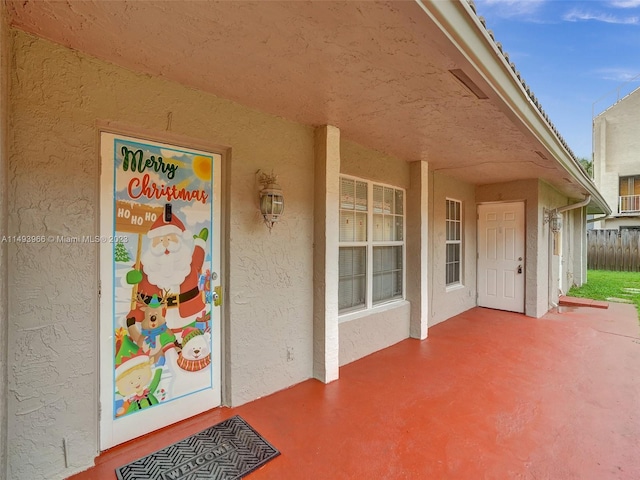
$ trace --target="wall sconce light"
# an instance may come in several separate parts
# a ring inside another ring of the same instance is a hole
[[[551,232],[556,233],[560,232],[560,231],[562,227],[562,218],[560,214],[556,212],[555,211],[552,217],[551,216],[550,224]]]
[[[264,221],[270,232],[275,223],[280,219],[284,209],[284,196],[281,188],[277,183],[277,176],[272,173],[269,175],[258,170],[259,177],[259,181],[263,186],[259,193],[260,211],[264,219]]]
[[[545,209],[545,223],[549,223],[550,228],[553,233],[559,233],[562,227],[562,217],[560,213],[555,210],[549,210]]]

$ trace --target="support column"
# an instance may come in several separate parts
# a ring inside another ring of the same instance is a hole
[[[314,274],[313,377],[325,383],[328,383],[339,378],[339,341],[338,318],[339,236],[339,185],[340,163],[340,130],[332,126],[322,126],[315,129],[314,202]]]
[[[429,241],[428,236],[428,196],[429,192],[428,175],[428,161],[418,161],[410,163],[410,187],[407,193],[407,286],[406,290],[407,300],[411,303],[410,324],[410,334],[412,338],[423,339],[427,338],[428,332],[429,311],[428,256]]]

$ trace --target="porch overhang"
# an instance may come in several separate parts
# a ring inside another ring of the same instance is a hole
[[[342,137],[408,161],[428,160],[430,168],[474,185],[491,184],[534,178],[542,179],[570,198],[579,199],[591,194],[590,212],[611,213],[609,206],[581,167],[504,54],[466,1],[342,2],[103,2],[11,1],[6,2],[12,26],[138,72],[160,77],[307,125],[333,125],[341,129]]]

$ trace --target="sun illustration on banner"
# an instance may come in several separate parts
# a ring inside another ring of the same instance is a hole
[[[212,164],[211,161],[211,157],[205,156],[195,156],[193,159],[193,163],[192,167],[195,175],[204,182],[209,182],[211,179],[211,168]]]
[[[195,183],[197,187],[201,188],[210,183],[212,178],[212,156],[194,155],[191,160],[191,169],[194,174],[185,178],[176,185],[177,188],[186,188]],[[164,160],[183,168],[188,168],[188,163],[184,161],[174,158]]]

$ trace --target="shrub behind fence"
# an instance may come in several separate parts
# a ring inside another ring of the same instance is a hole
[[[587,230],[587,257],[588,269],[608,270],[617,271],[640,271],[640,230],[628,230],[606,229],[604,230]]]

